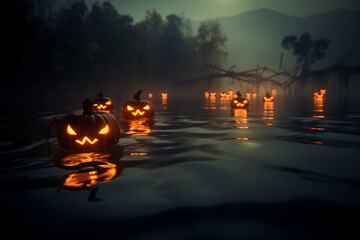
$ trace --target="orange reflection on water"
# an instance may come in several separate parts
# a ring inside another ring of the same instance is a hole
[[[237,117],[247,118],[248,114],[248,113],[247,109],[237,109],[233,108],[232,111],[232,116]]]
[[[248,118],[247,120],[248,114],[248,110],[246,109],[232,109],[231,112],[232,116],[237,117],[239,118],[234,120],[237,125],[236,128],[239,129],[247,129],[251,128],[247,125],[245,124],[248,124]],[[246,141],[250,139],[247,137],[238,137],[235,139]],[[242,133],[246,133],[244,130]]]
[[[314,92],[314,110],[315,114],[312,116],[315,118],[325,118],[325,116],[326,115],[320,114],[324,112],[324,102],[326,90],[324,89],[322,89],[318,92]]]
[[[248,141],[250,139],[248,138],[235,138],[238,140]]]
[[[134,153],[130,153],[131,156],[144,156],[149,154],[145,152],[143,152],[135,153],[134,151]]]
[[[224,97],[220,97],[220,109],[223,110],[227,110],[229,105],[229,98],[226,94]]]
[[[87,152],[85,153],[72,153],[61,159],[61,166],[67,168],[75,168],[76,170],[65,176],[62,185],[64,187],[73,190],[88,188],[96,184],[110,181],[118,174],[117,165],[108,161],[111,155],[110,153],[92,152]]]
[[[134,119],[124,122],[125,125],[128,130],[126,133],[135,136],[148,136],[151,131],[150,125],[149,123],[149,119],[145,118],[141,118],[143,119]]]
[[[273,120],[274,118],[274,102],[264,102],[264,114],[262,118],[262,119]]]

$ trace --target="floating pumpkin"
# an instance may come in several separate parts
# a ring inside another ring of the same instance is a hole
[[[109,97],[105,97],[104,98],[103,93],[99,93],[95,98],[93,101],[93,110],[99,110],[111,112],[113,109],[113,105],[112,101]]]
[[[242,108],[247,109],[249,107],[249,103],[247,99],[241,98],[234,98],[231,103],[231,108]]]
[[[60,119],[54,119],[53,123],[49,125],[49,130],[54,123],[58,123],[57,139],[61,148],[68,151],[90,151],[108,149],[117,145],[120,137],[120,126],[118,121],[113,114],[100,111],[92,111],[92,102],[88,99],[83,102],[83,111],[69,114]]]
[[[224,98],[228,96],[226,93],[227,92],[222,92],[219,94],[221,95],[219,96]]]
[[[132,119],[146,117],[150,117],[154,115],[154,110],[152,106],[149,101],[144,100],[140,100],[141,89],[134,95],[134,99],[133,101],[129,101],[125,103],[122,109],[123,118],[128,119]]]
[[[263,98],[263,102],[273,102],[274,101],[274,97],[272,96],[264,96]]]
[[[144,117],[150,117],[154,115],[154,110],[152,106],[149,101],[144,100],[140,100],[138,101],[130,101],[126,102],[122,109],[122,113],[124,118],[129,119],[139,118]]]

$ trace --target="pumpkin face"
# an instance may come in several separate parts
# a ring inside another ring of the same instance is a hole
[[[93,106],[92,104],[93,110],[97,111],[101,110],[100,111],[112,112],[113,108],[113,104],[111,99],[107,97],[103,97],[103,96],[100,92],[93,101]]]
[[[120,126],[118,121],[113,114],[99,111],[94,113],[91,109],[91,105],[89,105],[90,111],[84,109],[83,113],[75,113],[69,114],[60,119],[59,122],[57,134],[59,144],[62,149],[69,151],[88,151],[108,149],[117,145],[120,137]]]
[[[141,101],[130,101],[126,102],[122,109],[122,113],[124,118],[128,119],[132,119],[146,117],[150,117],[154,115],[154,110],[150,103],[148,101],[144,100],[139,100]]]
[[[232,100],[231,104],[231,108],[243,108],[247,109],[249,107],[249,103],[247,99],[241,98],[236,98]]]
[[[268,96],[264,96],[263,101],[264,102],[273,102],[274,101],[274,97],[273,96],[269,96],[268,98]]]

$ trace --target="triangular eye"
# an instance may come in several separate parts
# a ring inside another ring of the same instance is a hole
[[[107,123],[106,126],[99,131],[99,134],[107,134],[109,131],[109,127]]]
[[[105,103],[107,105],[111,105],[112,103],[110,100]]]
[[[96,103],[92,105],[95,107],[99,105]]]
[[[244,103],[247,103],[247,100],[244,100]]]
[[[70,135],[77,135],[77,134],[71,127],[69,123],[67,126],[67,133]]]
[[[237,104],[239,102],[237,100],[233,100],[235,101],[233,102]]]
[[[134,110],[134,108],[129,105],[127,105],[127,110],[130,111]]]
[[[145,105],[147,106],[143,107],[144,110],[150,110],[150,106],[149,105]]]

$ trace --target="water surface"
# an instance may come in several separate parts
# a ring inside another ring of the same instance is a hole
[[[119,145],[115,150],[105,152],[67,153],[60,150],[56,139],[54,127],[49,143],[46,139],[47,126],[55,116],[62,117],[65,113],[78,108],[73,104],[57,104],[36,110],[29,108],[20,113],[12,112],[1,117],[0,162],[1,200],[2,212],[9,226],[15,226],[20,230],[14,235],[39,236],[77,236],[94,238],[115,236],[132,239],[186,239],[192,237],[214,239],[265,238],[269,236],[286,239],[318,237],[337,238],[346,233],[359,234],[352,218],[360,214],[360,177],[360,112],[333,111],[329,106],[310,103],[300,107],[293,102],[278,97],[273,105],[263,105],[259,99],[251,99],[249,111],[230,111],[228,100],[172,99],[170,95],[167,101],[154,98],[155,118],[133,121],[122,121],[120,108],[124,101],[114,100],[116,116],[121,124],[122,133]]]

